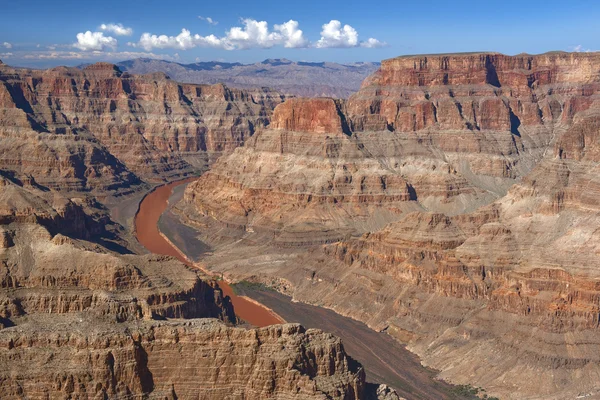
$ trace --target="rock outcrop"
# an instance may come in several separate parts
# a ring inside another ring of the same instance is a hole
[[[283,100],[282,96],[266,89],[248,90],[230,89],[221,84],[209,85],[178,84],[159,73],[139,76],[122,73],[114,64],[98,63],[82,69],[60,67],[43,71],[12,68],[4,64],[0,65],[0,169],[12,171],[19,180],[32,176],[40,186],[65,191],[93,191],[97,193],[125,194],[141,180],[158,181],[184,175],[201,170],[223,152],[228,152],[240,145],[258,129],[268,124],[273,108]]]
[[[298,98],[288,100],[275,109],[272,122],[272,128],[291,131],[310,132],[321,134],[349,134],[348,128],[342,112],[342,101],[325,98],[309,99]]]
[[[339,339],[317,330],[305,330],[299,325],[290,324],[250,330],[228,327],[215,320],[206,319],[187,322],[144,322],[140,324],[123,324],[108,330],[99,330],[95,323],[79,315],[71,325],[61,316],[52,321],[42,317],[34,318],[17,327],[0,330],[0,397],[5,398],[27,398],[36,399],[60,397],[99,398],[206,399],[363,399],[364,385],[364,372],[359,364],[348,358]]]
[[[403,209],[417,207],[409,202],[414,196],[413,190],[402,175],[381,164],[378,159],[368,156],[370,148],[347,134],[347,126],[341,110],[342,104],[330,99],[292,99],[278,106],[274,114],[272,127],[253,136],[243,147],[220,159],[209,172],[188,187],[185,197],[191,222],[212,225],[216,223],[226,226],[226,230],[216,229],[223,240],[238,239],[250,232],[255,232],[253,241],[274,239],[282,245],[298,246],[335,241],[365,226],[379,226],[385,218],[374,212],[377,207],[385,208],[380,214],[399,214]],[[241,168],[231,168],[234,164]]]
[[[255,135],[247,145],[220,159],[211,170],[185,191],[184,221],[201,228],[203,239],[216,248],[206,259],[207,266],[241,278],[260,280],[303,301],[328,307],[385,331],[405,342],[431,366],[442,371],[440,376],[458,383],[484,387],[503,398],[557,399],[598,394],[595,377],[600,371],[598,331],[600,287],[597,226],[600,187],[596,174],[599,158],[598,133],[600,129],[600,54],[558,53],[513,56],[485,53],[402,57],[383,62],[381,67],[348,102],[338,103],[338,118],[333,112],[317,114],[295,108],[316,109],[311,101],[295,99],[278,106],[276,113],[282,121]]]

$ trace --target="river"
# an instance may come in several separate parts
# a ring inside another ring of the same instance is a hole
[[[162,214],[167,207],[169,199],[175,187],[189,183],[197,177],[187,179],[170,183],[156,188],[145,196],[142,200],[135,218],[135,231],[138,241],[148,250],[152,253],[173,256],[189,266],[197,268],[202,268],[187,258],[183,253],[161,234],[158,227],[158,222]],[[225,295],[230,296],[236,315],[252,325],[260,327],[286,322],[276,315],[269,309],[246,297],[236,295],[231,286],[226,281],[220,280],[219,285]],[[208,270],[203,271],[210,274]]]

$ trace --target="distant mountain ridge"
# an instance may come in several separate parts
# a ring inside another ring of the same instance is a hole
[[[346,98],[359,89],[363,80],[379,68],[380,63],[370,62],[364,62],[348,64],[342,64],[327,62],[296,62],[285,59],[269,59],[253,64],[232,63],[215,61],[184,64],[162,60],[139,58],[116,63],[122,70],[136,74],[143,74],[157,72],[164,72],[174,80],[185,83],[210,84],[223,83],[231,87],[242,88],[269,87],[286,94],[309,97],[328,96],[333,97]]]

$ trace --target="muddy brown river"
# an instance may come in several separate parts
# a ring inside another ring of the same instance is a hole
[[[173,256],[189,266],[198,268],[198,265],[192,262],[175,246],[160,233],[158,226],[158,221],[168,205],[168,201],[175,187],[189,183],[198,178],[194,177],[158,187],[144,197],[140,204],[139,209],[135,217],[135,231],[138,241],[151,252],[157,254]],[[219,285],[225,295],[230,297],[234,307],[236,315],[251,324],[260,327],[276,324],[284,322],[271,311],[248,298],[236,295],[230,285],[226,282],[221,280]]]

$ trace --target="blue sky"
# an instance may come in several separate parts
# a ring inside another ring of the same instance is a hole
[[[456,52],[487,50],[511,54],[523,52],[538,53],[554,50],[600,50],[600,1],[515,0],[495,1],[437,0],[421,1],[387,0],[369,1],[365,0],[243,1],[202,1],[188,2],[172,1],[104,0],[100,2],[60,0],[48,1],[3,0],[0,9],[0,59],[9,64],[34,66],[73,65],[90,61],[115,61],[143,56],[176,60],[183,63],[214,60],[250,63],[269,58],[288,58],[294,60],[346,62],[363,61],[376,61],[404,54]]]

